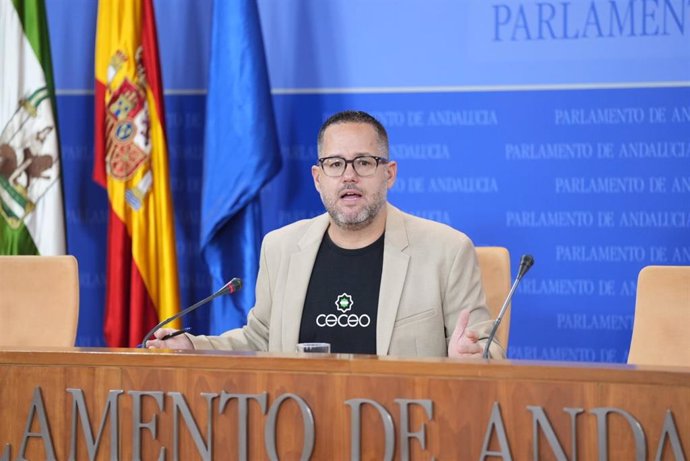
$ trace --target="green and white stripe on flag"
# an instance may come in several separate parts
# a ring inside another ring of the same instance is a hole
[[[0,254],[31,254],[52,255],[65,254],[65,235],[58,136],[54,106],[54,87],[45,7],[44,0],[0,0],[0,156]]]

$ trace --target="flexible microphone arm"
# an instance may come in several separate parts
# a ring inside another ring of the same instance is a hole
[[[146,347],[146,342],[152,337],[154,333],[167,324],[191,312],[218,297],[227,294],[232,294],[239,290],[242,286],[242,281],[238,278],[233,278],[220,289],[208,297],[203,299],[189,307],[166,319],[158,324],[148,332],[142,341],[141,347]]]
[[[495,335],[514,293],[516,289],[523,277],[534,264],[534,258],[530,255],[526,254],[521,257],[520,265],[517,276],[504,303],[503,304],[495,321],[487,341],[483,354],[484,359],[489,359],[489,348],[493,341]]]

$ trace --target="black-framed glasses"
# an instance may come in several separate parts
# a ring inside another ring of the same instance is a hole
[[[343,175],[346,169],[348,164],[352,164],[354,171],[358,176],[363,177],[372,176],[376,171],[379,164],[384,164],[388,163],[388,159],[376,156],[364,155],[358,156],[351,160],[347,160],[342,157],[338,156],[324,157],[317,160],[323,172],[330,177],[339,177]]]

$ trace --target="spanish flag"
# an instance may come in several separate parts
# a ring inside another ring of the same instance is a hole
[[[95,151],[94,180],[107,189],[110,206],[108,227],[107,276],[104,330],[106,342],[111,347],[135,347],[155,324],[177,312],[179,301],[172,200],[169,185],[161,78],[158,55],[154,10],[152,0],[100,0],[98,10],[95,62]]]

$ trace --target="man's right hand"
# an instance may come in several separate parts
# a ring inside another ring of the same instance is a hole
[[[169,328],[162,328],[155,332],[153,336],[157,339],[148,340],[146,343],[146,348],[153,349],[164,349],[187,350],[193,350],[194,348],[192,343],[185,333],[166,340],[158,339],[177,331]]]

